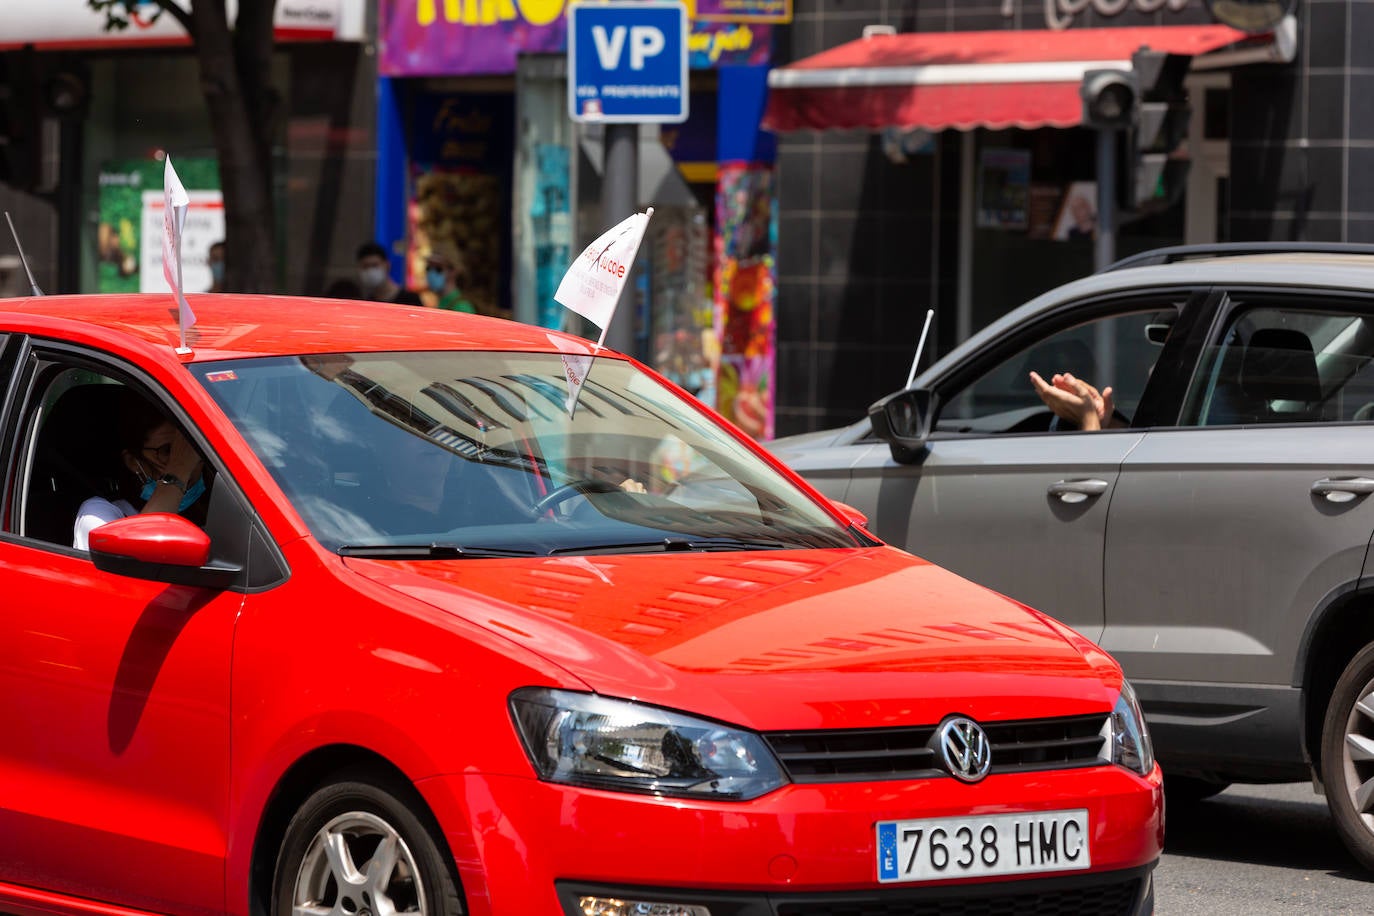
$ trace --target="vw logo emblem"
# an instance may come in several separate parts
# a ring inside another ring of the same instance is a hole
[[[955,717],[947,720],[941,725],[937,733],[938,748],[946,768],[956,778],[967,783],[978,782],[988,774],[991,766],[991,747],[985,732],[976,722],[964,717]]]

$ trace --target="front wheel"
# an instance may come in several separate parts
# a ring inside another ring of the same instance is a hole
[[[400,797],[413,793],[390,791],[365,782],[340,782],[320,788],[305,801],[288,826],[277,860],[273,887],[276,916],[362,916],[460,916],[464,908],[449,868],[433,832],[411,806]]]
[[[1345,845],[1366,868],[1374,869],[1374,645],[1366,647],[1349,663],[1335,687],[1328,706],[1323,730],[1321,770],[1328,806]]]

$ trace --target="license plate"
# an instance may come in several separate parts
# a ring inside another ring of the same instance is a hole
[[[881,883],[924,881],[966,877],[993,876],[1085,869],[1091,867],[1087,810],[1072,810],[880,822],[876,825],[878,878]]]

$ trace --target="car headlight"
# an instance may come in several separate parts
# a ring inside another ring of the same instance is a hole
[[[1102,758],[1142,775],[1147,775],[1153,770],[1155,761],[1148,729],[1136,695],[1129,682],[1123,679],[1119,697],[1102,730],[1103,743]]]
[[[787,783],[785,774],[760,735],[657,707],[590,694],[541,688],[526,688],[513,693],[509,702],[516,728],[540,777],[549,781],[603,789],[671,796],[739,800],[754,799]]]

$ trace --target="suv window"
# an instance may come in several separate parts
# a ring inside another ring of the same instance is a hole
[[[1099,388],[1112,387],[1117,411],[1128,422],[1138,406],[1167,328],[1176,314],[1176,309],[1153,309],[1117,314],[1065,328],[1035,341],[990,368],[965,388],[951,396],[941,413],[936,430],[952,432],[1021,432],[1050,430],[1052,416],[1029,382],[1029,372],[1035,371],[1048,381],[1053,375],[1067,371]]]
[[[1183,425],[1206,426],[1247,424],[1367,421],[1374,418],[1374,318],[1351,310],[1317,310],[1260,307],[1236,311],[1213,343],[1206,348],[1186,401]]]

